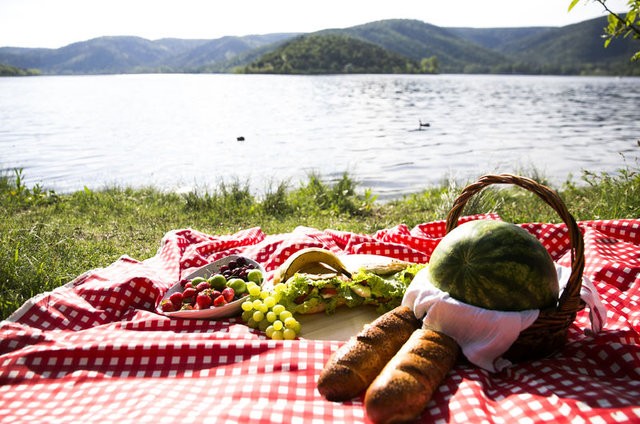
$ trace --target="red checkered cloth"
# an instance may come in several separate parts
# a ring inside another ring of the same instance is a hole
[[[0,423],[82,422],[153,423],[200,422],[367,422],[361,397],[345,403],[328,402],[316,391],[317,376],[340,341],[305,340],[271,341],[234,318],[217,321],[171,319],[153,312],[167,288],[196,268],[230,254],[242,254],[257,260],[270,274],[297,249],[313,246],[328,248],[338,253],[383,255],[424,263],[445,232],[445,222],[428,222],[409,229],[405,224],[369,235],[301,227],[288,234],[266,235],[259,227],[224,236],[209,235],[187,228],[166,233],[155,256],[142,262],[124,256],[106,268],[91,270],[56,290],[36,296],[0,325]],[[462,362],[453,369],[433,397],[421,419],[428,422],[585,423],[640,422],[640,219],[579,222],[585,238],[585,274],[593,281],[607,310],[607,324],[601,333],[592,334],[587,310],[579,312],[564,350],[548,358],[519,364],[495,375]],[[527,224],[521,225],[539,238],[559,264],[570,265],[569,242],[564,224]],[[500,219],[494,215],[485,215],[481,218]]]

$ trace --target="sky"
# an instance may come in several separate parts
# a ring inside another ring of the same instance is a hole
[[[583,0],[569,12],[570,0],[327,0],[10,0],[0,0],[0,46],[57,48],[75,42],[108,35],[135,35],[152,40],[169,37],[196,39],[213,39],[229,35],[264,34],[282,32],[310,32],[330,28],[344,28],[379,20],[397,18],[419,20],[442,27],[471,27],[482,28],[497,27],[562,26],[606,15],[601,5],[591,0]],[[625,10],[626,0],[608,0],[607,4],[614,11]]]

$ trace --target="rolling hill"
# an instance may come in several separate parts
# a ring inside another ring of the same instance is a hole
[[[241,37],[224,37],[214,40],[190,40],[170,38],[153,41],[138,37],[128,36],[119,36],[101,37],[68,45],[59,49],[23,48],[6,47],[0,48],[0,63],[22,68],[38,69],[45,74],[103,74],[149,72],[192,72],[207,64],[222,62],[265,45],[270,45],[282,39],[289,39],[293,34],[270,34],[268,35],[252,35]]]
[[[606,25],[606,18],[599,18],[559,28],[551,27],[479,29],[469,28],[450,28],[453,33],[470,41],[503,54],[519,64],[525,64],[532,69],[537,69],[541,73],[596,73],[597,69],[604,73],[621,75],[638,74],[640,63],[632,63],[629,59],[640,47],[640,42],[629,39],[616,39],[605,49],[602,37],[603,29]]]
[[[299,36],[276,49],[265,54],[259,59],[242,68],[241,72],[248,73],[303,74],[342,73],[409,73],[419,68],[419,64],[403,55],[391,51],[375,44],[342,34],[332,33],[328,34],[316,34]]]
[[[355,72],[353,66],[345,68],[344,64],[355,62],[344,57],[337,61],[325,60],[331,48],[326,44],[327,36],[332,36],[334,41],[342,43],[340,48],[363,63],[370,63],[360,72],[379,72],[373,56],[400,59],[405,65],[419,63],[424,59],[437,60],[439,72],[448,73],[595,74],[624,75],[640,75],[640,63],[629,60],[635,51],[640,50],[640,40],[616,39],[605,49],[601,35],[606,24],[606,18],[599,18],[563,27],[502,28],[443,28],[419,21],[398,19],[378,21],[343,29],[327,29],[305,35],[304,47],[297,45],[297,54],[306,57],[309,63],[303,65],[298,57],[298,69],[312,69],[316,73]],[[274,62],[285,46],[295,42],[301,34],[275,33],[275,34],[226,37],[210,40],[162,39],[153,41],[137,37],[103,37],[76,43],[57,49],[0,47],[0,63],[24,69],[37,69],[43,74],[94,74],[152,72],[232,72],[236,70],[265,72],[259,63]],[[288,68],[284,67],[277,72],[287,72]],[[396,65],[395,71],[402,70]]]
[[[447,29],[428,24],[415,20],[384,20],[340,30],[326,30],[327,33],[342,33],[372,43],[416,61],[435,56],[438,60],[440,72],[464,72],[466,67],[472,66],[483,67],[488,71],[489,67],[508,62],[509,58],[495,51],[485,48],[478,44],[455,35]]]

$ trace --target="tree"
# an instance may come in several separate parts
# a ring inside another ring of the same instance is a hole
[[[606,4],[606,0],[583,0],[586,1],[595,1],[601,4],[608,14],[608,26],[604,28],[605,32],[604,36],[605,40],[604,44],[606,48],[614,38],[631,36],[635,39],[640,40],[640,0],[628,0],[627,4],[629,9],[626,13],[620,14],[613,12]],[[631,61],[640,60],[640,50],[632,56]],[[569,6],[569,11],[578,3],[582,0],[572,0]]]
[[[438,61],[436,56],[432,56],[428,58],[423,58],[420,62],[420,72],[424,73],[435,74],[439,72],[439,66]]]

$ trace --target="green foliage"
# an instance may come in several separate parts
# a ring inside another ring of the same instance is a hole
[[[17,208],[26,208],[43,204],[54,203],[59,200],[57,194],[51,190],[45,190],[38,183],[31,188],[25,184],[23,174],[23,168],[13,169],[14,176],[13,180],[9,175],[0,175],[0,195],[2,198],[2,203],[6,205],[10,205]]]
[[[216,220],[228,220],[233,221],[246,215],[254,210],[256,202],[249,189],[248,184],[242,184],[237,181],[229,185],[225,183],[221,183],[218,189],[212,193],[208,191],[201,193],[197,190],[188,193],[183,196],[185,203],[185,209],[190,212],[205,213],[211,216]]]
[[[438,60],[436,56],[432,56],[428,58],[423,58],[420,62],[420,72],[427,74],[434,74],[439,73],[439,64]]]
[[[608,14],[607,19],[607,25],[604,29],[605,36],[604,46],[608,47],[613,39],[618,38],[625,38],[630,37],[640,41],[640,0],[628,0],[627,4],[629,9],[626,13],[622,14],[616,13],[607,7],[606,0],[594,0],[600,3]],[[640,49],[632,55],[631,60],[635,61],[640,59]],[[569,6],[569,10],[573,9],[580,0],[572,0]]]
[[[421,67],[414,61],[370,43],[347,36],[335,34],[327,35],[312,35],[298,37],[273,51],[267,53],[237,72],[248,73],[304,74],[349,73],[415,73],[420,71]]]
[[[584,184],[578,185],[568,182],[565,188],[565,197],[570,204],[582,205],[588,205],[588,210],[583,206],[576,212],[577,217],[588,216],[593,219],[606,219],[606,217],[640,217],[640,204],[636,199],[640,199],[640,167],[636,165],[636,169],[628,167],[620,169],[617,173],[612,174],[606,173],[596,173],[584,171],[581,179]]]
[[[33,69],[25,69],[12,66],[0,63],[0,77],[15,76],[29,76],[40,75],[40,71]]]
[[[285,182],[280,182],[276,188],[275,191],[271,189],[267,190],[261,203],[262,213],[267,216],[270,215],[276,218],[276,219],[285,217],[293,214],[294,210],[293,206],[289,201],[288,197],[289,185]]]
[[[357,194],[356,191],[357,184],[345,173],[331,187],[322,181],[319,175],[312,173],[308,177],[308,182],[290,195],[290,200],[294,210],[299,214],[316,215],[331,215],[336,216],[345,215],[351,217],[365,216],[370,211],[375,198],[368,192],[363,196]]]

